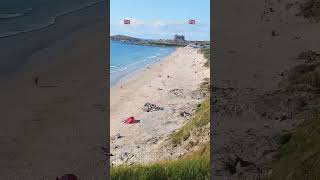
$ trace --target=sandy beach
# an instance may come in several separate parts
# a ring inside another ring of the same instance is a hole
[[[198,53],[198,49],[194,49],[190,47],[180,48],[164,59],[140,71],[135,73],[130,77],[118,83],[110,89],[110,95],[110,153],[115,156],[111,156],[111,161],[114,165],[138,163],[146,163],[156,161],[164,158],[164,152],[159,153],[162,142],[175,130],[181,127],[189,118],[180,116],[181,112],[193,113],[198,103],[204,99],[193,92],[198,89],[200,84],[204,78],[209,78],[210,72],[209,68],[203,66],[206,61],[202,54]],[[145,103],[150,103],[164,109],[162,110],[147,112],[143,110]],[[138,122],[134,124],[125,124],[121,122],[132,115]]]
[[[106,157],[102,148],[106,147],[107,135],[106,106],[106,60],[106,49],[105,22],[101,21],[104,17],[104,3],[72,13],[56,20],[56,24],[44,29],[1,39],[0,44],[2,48],[1,58],[8,61],[18,62],[9,68],[11,72],[1,76],[1,104],[0,112],[1,116],[0,137],[0,169],[1,179],[7,180],[20,179],[53,179],[66,173],[74,173],[82,179],[106,179]],[[34,80],[35,73],[40,79],[38,88],[35,87]]]

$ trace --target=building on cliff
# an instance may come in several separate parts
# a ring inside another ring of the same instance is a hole
[[[174,37],[174,41],[177,42],[185,42],[185,38],[184,35],[175,35]]]

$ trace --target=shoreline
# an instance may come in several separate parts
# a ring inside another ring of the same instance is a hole
[[[114,81],[116,82],[111,84],[111,78],[110,81],[110,88],[115,86],[116,85],[120,83],[124,83],[126,80],[130,79],[130,76],[135,76],[136,74],[141,72],[145,70],[151,66],[155,64],[160,63],[168,57],[173,53],[176,51],[176,50],[164,56],[158,57],[157,56],[157,59],[150,60],[153,61],[145,64],[144,63],[142,67],[137,67],[133,70],[130,71],[116,80]],[[128,66],[133,66],[130,64],[126,66],[126,70],[128,70]],[[145,61],[142,62],[146,62],[146,59]],[[116,71],[115,73],[117,73]]]
[[[114,156],[111,157],[111,163],[115,165],[123,164],[120,159],[124,156],[131,156],[127,163],[141,163],[154,162],[161,158],[158,153],[161,142],[163,140],[176,129],[180,128],[186,120],[185,117],[179,116],[180,111],[193,112],[196,105],[204,99],[193,96],[193,91],[196,91],[203,79],[209,77],[209,68],[204,67],[205,60],[202,54],[198,53],[197,50],[189,47],[177,48],[172,54],[142,70],[134,74],[134,75],[110,88],[110,134],[111,138],[110,147],[110,151]],[[146,112],[142,110],[146,102],[148,102],[164,108],[163,110],[150,112]],[[120,122],[130,116],[134,116],[139,122],[135,124],[123,124]],[[114,138],[118,132],[123,138],[118,139]],[[152,140],[155,144],[149,144]]]
[[[58,18],[62,18],[65,16],[70,15],[73,13],[75,13],[91,7],[97,4],[104,2],[103,0],[99,0],[91,3],[89,3],[73,10],[66,10],[66,11],[62,13],[57,13],[54,17],[50,18],[53,19],[45,25],[40,25],[40,27],[36,27],[31,29],[24,30],[16,32],[14,32],[4,35],[0,35],[0,39],[15,36],[26,33],[38,31],[48,28],[54,25],[60,19]],[[13,19],[21,17],[25,15],[25,13],[20,13],[22,14],[17,13],[17,16],[13,17],[3,18],[6,19]],[[0,18],[1,20],[1,16]]]
[[[33,31],[18,34],[3,38],[1,38],[0,47],[3,51],[0,55],[0,59],[3,59],[0,63],[0,75],[3,76],[10,75],[12,72],[17,71],[24,65],[28,63],[31,55],[41,51],[46,50],[56,43],[60,42],[69,37],[71,33],[73,33],[81,29],[85,29],[94,24],[103,22],[104,16],[104,6],[101,4],[96,4],[96,6],[91,6],[75,12],[60,17],[58,21],[48,27]],[[29,46],[25,46],[26,43]],[[14,53],[18,51],[20,53]]]

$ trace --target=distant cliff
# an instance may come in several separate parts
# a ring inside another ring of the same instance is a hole
[[[119,41],[127,43],[137,44],[141,45],[156,46],[163,46],[178,47],[182,47],[195,44],[200,46],[201,45],[208,45],[211,43],[208,41],[183,41],[177,42],[174,40],[160,40],[162,39],[156,40],[151,40],[141,39],[133,37],[122,35],[113,35],[115,36],[110,36],[110,40]]]
[[[141,39],[128,36],[122,35],[113,35],[115,36],[110,36],[110,37],[111,40],[120,41],[136,42],[142,42],[143,40]]]

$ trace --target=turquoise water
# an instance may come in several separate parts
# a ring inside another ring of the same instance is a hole
[[[174,52],[175,48],[167,47],[160,47],[146,46],[130,44],[117,41],[110,41],[110,84],[111,86],[115,84],[120,80],[130,76],[133,72],[146,67],[146,65],[154,63]]]

